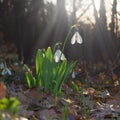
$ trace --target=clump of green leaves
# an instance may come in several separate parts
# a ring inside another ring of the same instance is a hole
[[[60,60],[56,62],[55,63],[54,55],[50,46],[49,48],[48,46],[47,50],[40,50],[40,48],[37,52],[36,59],[36,73],[35,78],[32,73],[32,72],[28,67],[26,64],[25,67],[27,69],[26,76],[28,87],[31,88],[39,86],[41,86],[45,92],[47,91],[51,91],[52,94],[56,96],[57,95],[60,93],[61,93],[61,87],[63,83],[67,78],[70,73],[71,73],[74,66],[75,66],[76,62],[67,63],[69,62],[65,59],[61,61]],[[61,54],[59,57],[61,57],[62,53]]]
[[[13,116],[19,112],[20,108],[19,104],[20,106],[20,103],[16,98],[12,97],[8,98],[9,99],[5,98],[4,98],[0,100],[0,111],[6,113],[11,114],[9,115]]]

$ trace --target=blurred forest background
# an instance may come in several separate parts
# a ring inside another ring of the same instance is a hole
[[[8,44],[9,52],[13,52],[9,50],[11,50],[13,46],[9,46],[12,42],[15,46],[16,50],[14,50],[18,55],[21,61],[24,57],[24,62],[28,62],[32,57],[33,53],[39,48],[46,48],[49,46],[54,46],[58,41],[63,43],[66,37],[68,32],[72,25],[77,24],[79,29],[79,32],[83,39],[83,44],[79,45],[80,44],[71,45],[70,42],[71,38],[75,31],[73,30],[66,45],[64,53],[69,60],[84,60],[88,62],[93,62],[100,61],[107,62],[108,60],[113,61],[116,59],[119,61],[120,53],[120,25],[119,27],[120,21],[120,0],[0,0],[0,51],[2,54],[2,45]]]

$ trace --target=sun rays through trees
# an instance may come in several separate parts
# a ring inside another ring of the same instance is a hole
[[[119,12],[120,8],[120,4],[119,0],[100,0],[96,2],[96,0],[90,0],[86,2],[85,0],[28,0],[0,0],[0,37],[1,41],[3,40],[7,42],[14,42],[17,48],[17,52],[19,56],[19,59],[25,62],[29,62],[34,52],[39,48],[46,48],[49,46],[54,46],[58,42],[63,42],[70,28],[74,24],[79,25],[78,30],[82,37],[84,42],[84,44],[80,46],[76,45],[77,46],[70,46],[70,39],[65,49],[65,54],[70,59],[75,59],[94,60],[100,59],[104,60],[109,59],[113,60],[113,59],[119,50],[119,41],[118,39],[120,35],[119,30],[119,24],[120,14]],[[74,33],[74,29],[69,38],[69,40]]]

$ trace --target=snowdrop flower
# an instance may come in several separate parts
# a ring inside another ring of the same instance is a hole
[[[3,69],[1,74],[4,76],[5,75],[12,75],[11,71],[7,68],[5,68]]]
[[[59,49],[55,52],[54,57],[56,63],[60,61],[61,60],[66,60],[66,59],[64,55],[60,50],[61,49]],[[60,58],[60,56],[61,56],[61,57]]]
[[[72,78],[74,79],[76,77],[75,72],[74,70],[72,73]]]
[[[84,43],[83,42],[83,40],[78,31],[76,31],[73,36],[71,40],[71,43],[72,45],[76,43],[76,42],[80,44]]]
[[[102,96],[103,99],[105,99],[109,97],[110,95],[109,91],[108,90],[104,90],[106,91],[103,91],[101,96]]]
[[[5,67],[4,63],[1,63],[0,65],[0,69],[4,69]]]

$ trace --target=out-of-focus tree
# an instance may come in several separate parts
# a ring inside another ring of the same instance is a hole
[[[105,4],[105,0],[100,0],[100,8],[99,13],[97,11],[95,7],[95,3],[94,0],[92,0],[93,4],[94,12],[95,21],[96,21],[94,29],[94,34],[96,41],[96,49],[97,53],[96,51],[97,58],[101,59],[102,58],[104,59],[102,60],[111,59],[112,59],[113,54],[115,53],[114,42],[112,39],[112,38],[107,26],[107,20],[106,11]],[[98,13],[100,16],[101,17],[98,17]]]
[[[66,0],[57,0],[56,11],[56,17],[55,26],[54,30],[55,28],[54,33],[54,37],[52,41],[53,45],[54,44],[57,42],[63,42],[67,34],[68,28],[68,20],[66,11],[65,6],[65,4]]]
[[[30,60],[32,55],[33,50],[39,48],[45,48],[49,46],[54,46],[56,42],[61,42],[63,43],[69,30],[72,25],[77,23],[79,32],[83,38],[84,41],[82,45],[78,45],[76,44],[73,46],[70,45],[70,40],[67,43],[67,45],[65,49],[66,54],[70,55],[70,58],[73,59],[83,58],[83,54],[91,57],[93,55],[88,55],[90,51],[97,59],[99,59],[104,56],[102,53],[109,55],[107,54],[114,52],[113,48],[114,44],[113,39],[117,38],[116,37],[118,24],[117,26],[117,14],[116,12],[117,0],[114,0],[113,3],[110,29],[108,29],[108,23],[106,13],[106,0],[100,0],[100,7],[99,12],[96,8],[96,1],[94,0],[89,1],[88,3],[84,0],[71,0],[69,1],[73,3],[71,6],[72,9],[71,14],[68,15],[66,9],[66,4],[67,0],[57,0],[55,4],[46,0],[0,0],[0,29],[2,28],[5,35],[4,35],[6,40],[16,42],[19,58],[22,61],[24,57],[24,62],[26,62]],[[81,20],[85,15],[88,12],[92,13],[93,12],[88,10],[90,9],[91,10],[93,4],[93,10],[94,16],[88,16],[84,19],[87,20],[90,24],[83,23],[85,22]],[[73,30],[70,35],[69,38],[70,39],[74,33],[76,29],[73,29]],[[95,24],[93,19],[91,19],[91,17],[95,19]],[[87,60],[89,60],[89,57],[86,57]]]
[[[42,0],[34,0],[30,1],[22,0],[24,1],[18,0],[14,0],[12,4],[13,4],[14,8],[13,11],[15,15],[15,19],[16,23],[15,25],[17,38],[16,43],[18,50],[19,59],[22,60],[22,57],[24,57],[24,62],[28,62],[31,58],[32,54],[32,51],[36,42],[42,31],[44,25],[45,25],[44,8],[44,4]]]
[[[105,0],[100,0],[100,10],[99,11],[100,15],[99,19],[102,25],[102,29],[105,30],[107,30],[107,22],[106,13],[105,4]]]
[[[117,9],[116,11],[117,4],[117,0],[113,0],[112,14],[111,18],[111,22],[110,26],[111,30],[111,35],[114,40],[115,38],[115,16],[117,19]],[[116,22],[117,22],[117,21],[116,20]],[[117,34],[117,31],[116,32]]]
[[[72,23],[75,24],[77,23],[76,14],[76,0],[73,1],[73,6],[72,19]]]

